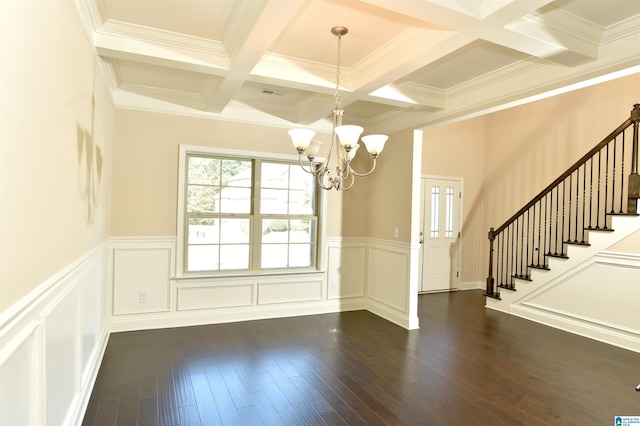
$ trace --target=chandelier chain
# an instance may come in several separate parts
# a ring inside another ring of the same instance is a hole
[[[342,34],[337,34],[338,40],[337,58],[336,77],[335,100],[337,110],[338,109],[341,109],[341,105],[340,88],[339,90],[340,84],[340,73],[341,61],[342,39]]]

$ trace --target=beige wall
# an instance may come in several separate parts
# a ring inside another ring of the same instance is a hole
[[[412,187],[412,179],[414,171],[412,166],[414,130],[407,130],[390,134],[384,150],[380,155],[376,171],[367,178],[370,192],[367,215],[369,219],[368,237],[389,240],[395,240],[394,231],[397,226],[399,233],[397,241],[407,243],[411,241]]]
[[[589,87],[462,122],[425,130],[422,173],[463,177],[465,186],[462,273],[462,281],[480,281],[486,278],[488,242],[486,233],[490,227],[498,227],[527,202],[589,150],[629,117],[633,104],[640,102],[640,74]],[[623,252],[640,253],[640,234],[635,234],[609,249]]]
[[[528,201],[629,117],[633,104],[640,102],[640,73],[632,76],[604,83],[489,115],[486,119],[485,187],[481,197],[485,198],[487,226],[499,226]]]
[[[111,147],[113,111],[110,100],[95,65],[93,55],[73,1],[2,1],[0,5],[0,81],[4,82],[0,102],[0,241],[0,313],[47,279],[108,238],[109,232]]]
[[[485,225],[483,215],[483,201],[481,197],[484,174],[485,138],[485,117],[480,117],[446,126],[429,129],[424,132],[422,160],[422,175],[430,175],[452,177],[459,177],[463,179],[463,225],[461,231],[461,282],[478,281],[486,272],[484,266],[474,259],[483,258],[488,254],[488,248]]]
[[[164,114],[118,109],[115,114],[114,159],[112,212],[112,236],[176,236],[178,162],[179,144],[261,152],[295,155],[286,129]],[[366,179],[359,179],[351,190],[345,193],[337,193],[332,190],[327,196],[327,236],[367,236],[366,200],[368,195]]]

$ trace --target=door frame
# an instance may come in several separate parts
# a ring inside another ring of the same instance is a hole
[[[459,208],[458,221],[458,231],[459,233],[458,240],[460,248],[462,244],[463,210],[464,192],[464,178],[460,176],[456,177],[452,176],[447,176],[426,174],[422,174],[420,180],[420,238],[420,249],[419,274],[418,293],[422,293],[423,274],[424,266],[424,240],[426,235],[425,224],[425,220],[430,221],[425,217],[426,209],[425,184],[427,179],[440,180],[451,180],[459,182],[460,186],[460,194],[458,208]],[[460,251],[456,260],[456,264],[458,273],[454,280],[455,287],[450,288],[448,291],[452,291],[457,290],[460,286],[460,274],[462,263],[462,257]]]

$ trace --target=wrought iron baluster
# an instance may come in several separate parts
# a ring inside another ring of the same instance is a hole
[[[625,181],[624,177],[625,157],[625,150],[626,142],[625,140],[626,132],[622,132],[622,139],[621,162],[621,208],[620,213],[623,213],[624,195],[624,185]]]
[[[606,217],[608,198],[608,188],[609,174],[608,176],[609,170],[609,144],[607,144],[605,152],[605,173],[604,196],[604,214],[603,219],[604,223],[603,228],[608,229],[607,217]]]
[[[585,215],[587,206],[586,203],[586,162],[584,163],[583,184],[583,191],[582,193],[583,197],[582,208],[583,206],[582,213],[582,223],[581,230],[582,238],[581,242],[585,244],[584,234],[585,236],[585,229],[587,226],[585,220]]]
[[[575,212],[575,227],[574,242],[578,243],[578,229],[580,225],[579,220],[579,191],[580,173],[580,169],[579,167],[576,171],[576,192],[575,205],[576,205]]]
[[[556,187],[556,235],[553,248],[553,254],[558,255],[558,229],[560,221],[560,194],[558,191],[558,187]]]
[[[536,213],[535,206],[539,205],[538,211],[538,215],[537,238],[537,245],[535,245],[535,249],[537,252],[537,261],[536,265],[540,268],[540,258],[542,249],[541,244],[542,243],[541,238],[542,213],[541,208],[542,210],[542,202],[541,199],[538,203],[534,204],[534,217],[535,219],[535,211]]]
[[[589,179],[589,228],[594,230],[593,225],[593,158],[589,158],[589,169],[591,176]]]
[[[524,276],[528,278],[529,276],[528,270],[529,266],[529,253],[530,231],[530,210],[527,210],[526,231],[526,247],[524,263],[523,268],[524,266]]]
[[[514,259],[515,251],[514,236],[515,232],[511,232],[511,240],[510,244],[511,248],[511,265],[509,269],[508,284],[511,289],[513,286],[513,277],[515,269]]]
[[[544,217],[544,244],[542,248],[543,250],[544,255],[550,254],[550,244],[548,247],[547,236],[547,213],[549,209],[549,194],[547,193],[544,197],[545,202]],[[546,258],[544,258],[543,257],[545,266],[546,266]],[[549,247],[549,250],[546,249]],[[550,225],[549,228],[550,230]]]
[[[520,216],[516,220],[515,238],[513,244],[515,250],[516,256],[514,259],[515,263],[514,266],[515,276],[520,276],[521,274],[520,272],[522,268],[520,267],[522,262],[522,257],[520,253],[522,248],[522,244],[518,244],[518,237],[520,237]]]
[[[596,229],[600,229],[599,221],[600,217],[600,201],[601,179],[601,151],[598,151],[598,164],[597,187],[597,196],[596,215],[597,213],[596,220]]]
[[[572,215],[572,189],[573,185],[572,182],[572,178],[573,174],[569,174],[569,193],[568,197],[569,201],[568,216],[568,224],[567,241],[571,241],[571,231],[572,219],[571,221]],[[564,187],[564,182],[563,185]]]
[[[504,249],[502,245],[501,246],[501,241],[503,238],[503,233],[500,233],[497,240],[497,247],[498,255],[500,258],[500,268],[496,268],[496,278],[499,285],[502,281],[503,272],[502,269],[504,265]],[[498,258],[496,255],[496,262]]]
[[[615,213],[615,203],[616,181],[616,160],[617,140],[617,136],[613,141],[613,150],[612,169],[613,167],[612,174],[612,182],[611,187],[612,191],[611,198],[611,214]]]

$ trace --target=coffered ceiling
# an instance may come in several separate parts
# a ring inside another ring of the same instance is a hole
[[[406,128],[436,124],[476,114],[613,73],[640,71],[640,0],[76,0],[117,107],[183,114],[288,127],[307,126],[321,130],[330,128],[330,114],[335,102],[337,39],[330,31],[335,25],[347,26],[349,31],[342,39],[340,81],[345,124],[360,124],[369,130],[387,133]]]

